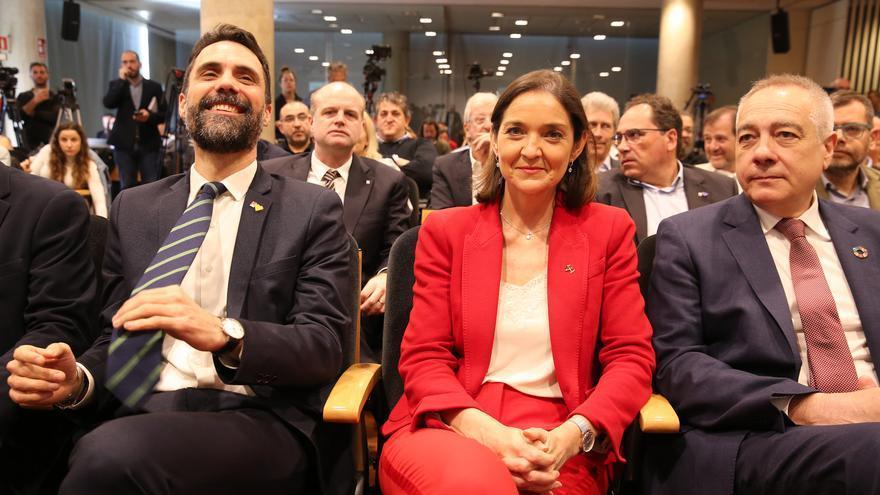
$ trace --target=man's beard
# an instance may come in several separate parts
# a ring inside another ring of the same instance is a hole
[[[219,95],[204,97],[198,104],[187,106],[187,113],[186,124],[192,138],[200,149],[214,153],[235,153],[245,151],[255,147],[262,129],[262,124],[259,111],[254,109],[246,99],[228,95]],[[235,106],[243,110],[239,117],[207,113],[210,108],[217,104],[227,104]]]
[[[845,154],[841,160],[833,157],[825,174],[840,176],[847,176],[859,167],[860,163],[865,160],[863,156],[862,161],[856,161],[856,158],[849,154]]]
[[[294,147],[298,148],[302,148],[309,144],[311,139],[308,133],[302,133],[303,139],[297,139],[294,137],[296,134],[291,135],[290,144]]]

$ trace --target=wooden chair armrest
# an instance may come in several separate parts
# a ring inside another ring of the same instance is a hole
[[[426,208],[422,210],[421,211],[421,222],[424,223],[425,219],[432,213],[437,210],[431,209]]]
[[[88,189],[75,189],[75,193],[76,192],[82,196],[85,197],[90,197],[90,190]]]
[[[352,364],[337,381],[330,393],[323,410],[323,418],[325,422],[355,424],[359,422],[363,408],[374,387],[380,378],[380,365],[372,363]]]
[[[678,433],[680,430],[680,424],[678,416],[666,398],[658,394],[652,394],[648,401],[641,409],[639,417],[639,423],[641,431],[645,433]]]

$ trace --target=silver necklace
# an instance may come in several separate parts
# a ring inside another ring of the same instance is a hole
[[[521,230],[508,220],[503,214],[503,212],[499,211],[500,216],[503,222],[525,237],[526,240],[529,241],[536,235],[542,232],[550,227],[551,223],[549,220],[546,225],[536,230],[532,231],[531,230],[525,231]]]

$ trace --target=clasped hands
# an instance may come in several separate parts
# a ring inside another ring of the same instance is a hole
[[[540,493],[550,493],[563,485],[558,481],[560,468],[572,457],[581,451],[582,436],[578,426],[568,421],[549,431],[541,428],[521,429],[504,425],[482,412],[475,409],[464,409],[453,418],[447,418],[447,423],[456,431],[466,437],[474,439],[494,452],[501,460],[510,472],[517,487],[521,491]]]
[[[161,330],[201,351],[211,352],[221,349],[228,339],[220,327],[219,318],[203,309],[184,293],[178,285],[160,288],[145,290],[130,298],[121,306],[112,319],[112,326],[134,332],[138,331]],[[44,348],[24,344],[14,350],[13,359],[6,365],[10,375],[7,380],[10,398],[20,406],[32,408],[48,408],[62,401],[82,387],[82,378],[76,371],[76,360],[70,347],[64,343],[54,343]]]

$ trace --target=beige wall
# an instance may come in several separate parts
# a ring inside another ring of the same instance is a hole
[[[790,73],[795,74],[804,74],[806,69],[807,52],[810,30],[811,11],[807,9],[793,9],[788,11],[790,49],[788,53],[781,54],[773,53],[772,42],[768,42],[766,72],[768,74]]]
[[[813,10],[810,19],[808,48],[806,54],[805,75],[822,85],[826,85],[839,75],[843,56],[848,10],[848,0],[841,0],[824,7]]]

